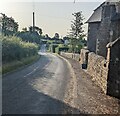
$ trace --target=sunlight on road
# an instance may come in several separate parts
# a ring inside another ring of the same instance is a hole
[[[40,55],[47,55],[46,50],[46,44],[42,44],[44,45],[41,45],[41,47],[38,53]]]
[[[39,50],[38,54],[41,55],[46,55],[48,54],[44,52],[40,52]]]
[[[67,74],[64,74],[65,69],[66,70],[62,60],[56,56],[55,56],[52,54],[47,53],[39,51],[41,52],[38,53],[42,55],[42,57],[46,55],[46,57],[49,57],[49,61],[50,59],[49,63],[44,66],[41,71],[36,73],[35,75],[34,73],[35,78],[32,82],[31,84],[32,88],[33,88],[39,92],[41,92],[52,97],[53,98],[61,100],[63,100],[61,96],[63,95],[59,95],[60,90],[58,89],[62,87],[62,82],[65,81],[64,77],[68,78],[66,77],[68,76],[64,76]],[[52,62],[53,61],[55,62]],[[37,77],[39,78],[36,78]]]

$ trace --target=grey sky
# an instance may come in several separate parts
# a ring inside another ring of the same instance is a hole
[[[73,18],[72,13],[80,11],[82,11],[85,18],[85,22],[90,16],[93,12],[94,9],[101,4],[102,1],[98,2],[76,2],[79,0],[76,0],[76,1],[75,5],[73,2],[34,2],[34,4],[33,6],[33,2],[1,2],[0,7],[0,12],[4,13],[8,16],[12,16],[19,24],[19,30],[20,30],[24,27],[30,27],[28,26],[32,25],[32,17],[33,7],[34,5],[35,16],[36,26],[38,26],[42,28],[44,34],[48,33],[51,37],[55,34],[54,33],[58,32],[60,35],[61,36],[65,36],[69,30],[70,29],[71,21]],[[87,32],[87,25],[85,25],[85,29]]]

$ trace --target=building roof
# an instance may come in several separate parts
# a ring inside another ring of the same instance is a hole
[[[97,22],[101,22],[101,19],[102,7],[105,3],[104,1],[101,5],[96,8],[91,16],[86,22],[87,23]]]
[[[86,22],[87,23],[100,22],[101,22],[102,17],[101,12],[102,14],[102,6],[106,4],[111,4],[111,5],[116,3],[120,1],[120,0],[106,0],[106,1],[101,4],[101,5],[96,8],[91,16]],[[112,20],[114,20],[118,19],[120,16],[118,14],[117,16],[116,14],[115,19]]]
[[[98,8],[98,9],[94,11],[94,12],[91,16],[86,22],[87,23],[97,22],[101,22],[101,14],[102,8]]]

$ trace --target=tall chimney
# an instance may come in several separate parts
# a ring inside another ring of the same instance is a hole
[[[33,11],[33,33],[35,30],[35,13]]]

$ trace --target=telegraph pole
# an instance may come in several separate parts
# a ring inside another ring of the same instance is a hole
[[[33,1],[33,33],[35,30],[35,5],[34,0]]]
[[[35,13],[33,11],[33,33],[35,30]]]

